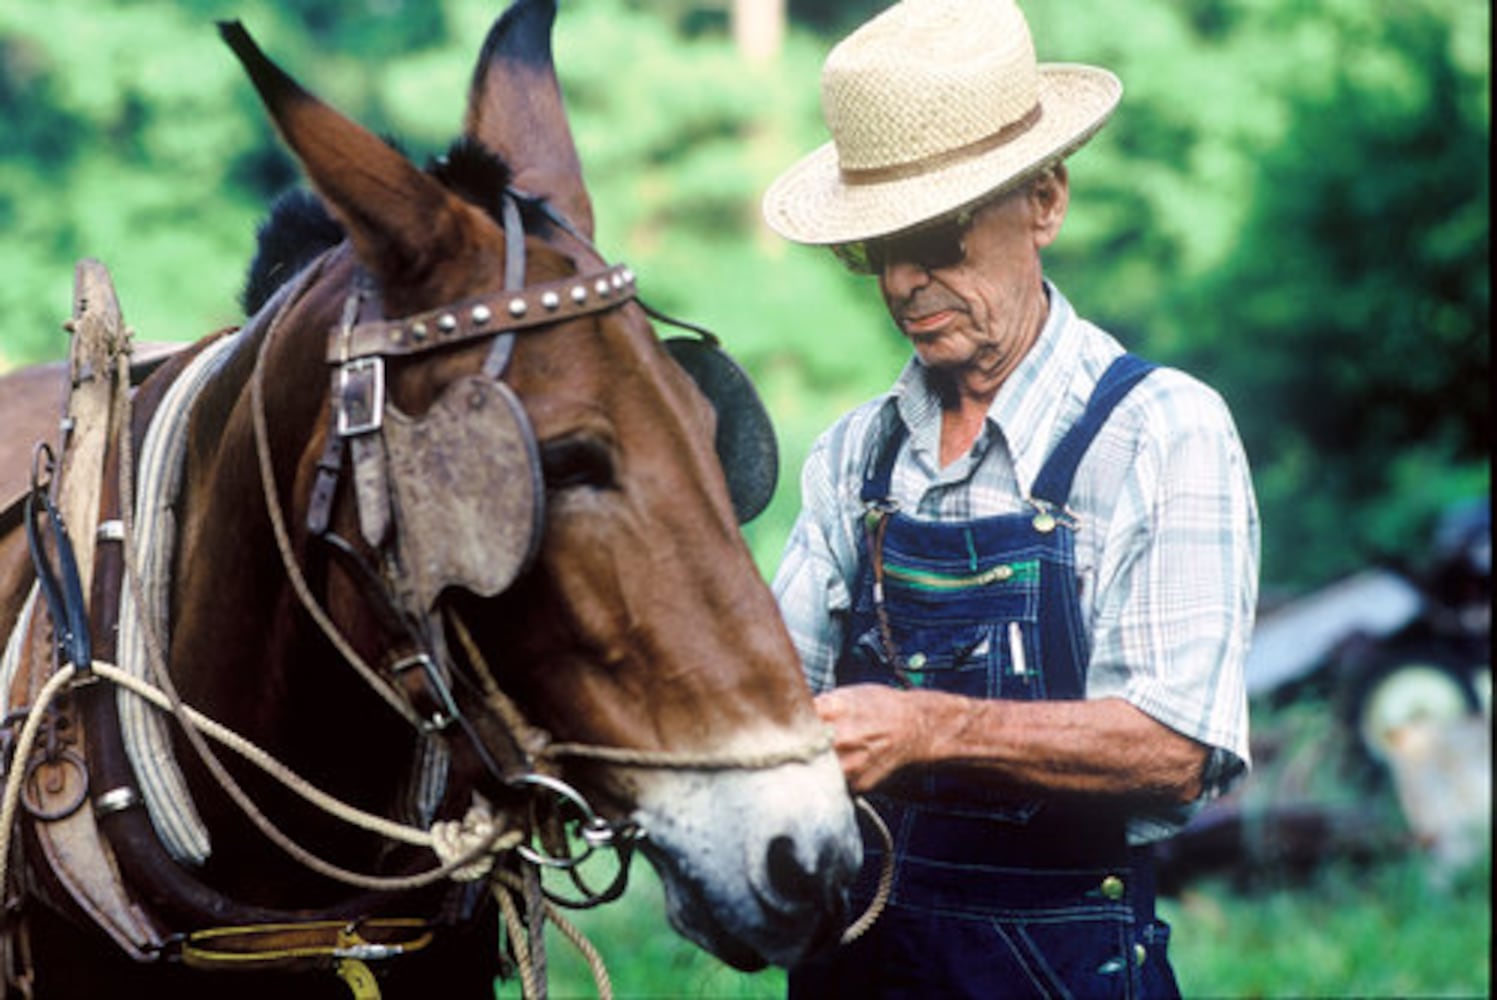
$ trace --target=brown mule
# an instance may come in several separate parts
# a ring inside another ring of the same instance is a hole
[[[447,166],[428,173],[294,84],[235,26],[224,27],[276,124],[348,240],[310,265],[218,350],[187,417],[167,604],[165,667],[182,701],[261,746],[318,787],[375,816],[402,817],[417,757],[435,752],[446,768],[427,807],[439,821],[461,819],[479,795],[520,832],[556,797],[595,817],[593,835],[636,838],[662,877],[674,926],[734,966],[790,965],[835,937],[860,848],[849,799],[775,606],[744,544],[714,445],[714,409],[655,336],[626,268],[607,266],[591,243],[592,214],[550,59],[550,0],[519,0],[490,31],[473,77],[462,143]],[[377,881],[432,871],[433,856],[338,821],[227,754],[218,766],[173,724],[174,757],[212,849],[190,862],[162,848],[158,817],[129,796],[135,780],[119,744],[114,691],[96,682],[62,700],[86,729],[93,810],[132,901],[161,936],[142,962],[106,957],[104,937],[28,900],[21,906],[38,996],[106,987],[198,996],[344,990],[336,978],[275,969],[244,976],[186,967],[184,934],[351,919],[377,937],[375,916],[413,918],[430,943],[374,966],[389,995],[488,995],[497,954],[493,907],[481,882],[392,889]],[[34,575],[15,516],[0,522],[0,635],[10,631]],[[90,606],[96,658],[113,660],[120,549],[101,542]],[[130,452],[139,456],[149,415],[203,344],[157,369],[134,394]],[[56,412],[38,416],[23,373],[0,381],[0,425],[45,437]],[[495,867],[518,877],[557,844],[553,838]],[[119,446],[111,454],[101,521],[118,514]],[[26,863],[36,867],[38,817],[26,818]],[[298,848],[326,863],[311,873]],[[254,823],[238,796],[264,815]]]

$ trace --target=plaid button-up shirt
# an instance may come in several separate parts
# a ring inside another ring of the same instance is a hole
[[[1244,670],[1257,593],[1259,526],[1248,466],[1228,409],[1217,393],[1182,372],[1163,368],[1150,374],[1120,404],[1096,438],[1077,472],[1069,505],[1078,524],[1075,542],[1083,622],[1091,641],[1087,698],[1121,697],[1155,719],[1211,748],[1203,800],[1228,788],[1250,765]],[[1113,337],[1078,316],[1056,288],[1049,284],[1050,315],[1038,341],[1000,389],[970,453],[942,469],[939,464],[940,404],[913,358],[888,393],[846,414],[817,441],[802,471],[802,507],[774,582],[774,590],[813,691],[830,688],[863,547],[859,490],[868,463],[896,419],[911,430],[893,469],[891,492],[902,509],[918,518],[959,520],[1026,511],[1028,491],[1045,459],[1082,411],[1104,369],[1124,350]],[[1143,843],[1172,833],[1189,817],[1189,809],[1134,817],[1129,839]]]

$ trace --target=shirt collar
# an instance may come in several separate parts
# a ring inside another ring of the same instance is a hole
[[[1055,427],[1065,399],[1078,354],[1076,316],[1065,296],[1047,280],[1044,285],[1049,299],[1049,312],[1039,337],[997,393],[988,411],[988,428],[973,446],[973,454],[980,457],[992,438],[1007,449],[1017,477],[1026,495],[1050,450]],[[911,357],[888,394],[900,419],[909,427],[912,447],[930,458],[931,468],[935,468],[942,414],[938,398],[926,383],[918,357]]]
[[[1080,352],[1078,325],[1071,304],[1056,287],[1047,281],[1045,286],[1049,301],[1049,311],[1045,325],[1035,343],[1000,389],[989,409],[988,420],[999,429],[1014,466],[1017,479],[1026,496],[1051,449],[1056,425],[1064,405]]]

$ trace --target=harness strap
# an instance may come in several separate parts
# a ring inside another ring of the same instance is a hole
[[[124,324],[109,273],[100,262],[85,259],[75,268],[73,316],[65,326],[71,332],[66,407],[55,458],[50,447],[40,444],[35,461],[44,461],[51,481],[43,485],[38,464],[33,467],[32,493],[27,502],[26,530],[42,595],[46,597],[55,651],[47,684],[38,657],[23,657],[31,671],[32,701],[8,774],[0,842],[7,842],[13,831],[12,777],[31,787],[20,799],[32,819],[30,844],[38,851],[35,868],[58,903],[71,902],[133,958],[147,956],[161,939],[152,920],[138,908],[121,883],[112,851],[99,834],[93,772],[80,751],[89,731],[78,709],[80,699],[53,701],[63,689],[89,677],[95,654],[83,581],[93,579],[97,541],[110,539],[110,532],[100,533],[99,505],[109,443],[123,422],[122,406],[130,386],[131,333]],[[24,735],[46,732],[38,757],[33,757]],[[42,624],[38,617],[27,622],[34,646]],[[50,538],[42,537],[41,517],[50,522]]]
[[[501,199],[501,214],[506,244],[505,279],[505,292],[514,292],[524,288],[526,260],[525,247],[525,233],[518,203],[512,193],[506,188]],[[513,352],[516,337],[512,331],[496,336],[482,369],[485,376],[496,380],[502,377]]]
[[[372,918],[353,921],[321,920],[302,923],[276,923],[215,927],[190,933],[181,943],[179,953],[185,965],[203,970],[293,969],[313,965],[327,968],[341,961],[379,961],[422,950],[432,942],[435,933],[427,921],[417,918]]]
[[[329,334],[328,361],[335,364],[352,359],[377,356],[404,356],[480,338],[554,324],[615,307],[634,297],[635,277],[628,265],[616,265],[591,274],[571,276],[510,291],[486,295],[400,319],[361,323],[353,329],[346,345],[342,329],[336,328]]]
[[[63,660],[77,665],[82,670],[88,670],[92,656],[86,609],[74,548],[62,514],[49,496],[52,473],[56,464],[51,448],[44,442],[38,444],[33,459],[31,491],[25,501],[25,534],[35,574],[52,626],[54,643]],[[57,561],[55,569],[40,525],[44,516],[51,526],[50,539]]]
[[[328,429],[323,451],[317,463],[317,470],[308,503],[307,526],[310,535],[315,538],[326,537],[330,525],[332,508],[344,462],[344,438],[335,432],[337,403],[334,399],[330,405]]]
[[[525,231],[517,200],[507,188],[503,193],[501,201],[501,215],[506,241],[505,286],[506,291],[518,291],[525,287],[526,259],[524,241]]]

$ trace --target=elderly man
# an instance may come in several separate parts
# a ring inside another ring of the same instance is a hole
[[[1187,375],[1147,364],[1079,315],[1042,272],[1040,253],[1058,237],[1070,200],[1067,158],[1111,117],[1122,88],[1111,72],[1082,65],[1037,65],[1027,24],[1012,0],[905,0],[858,29],[829,54],[822,77],[823,109],[833,140],[784,172],[763,199],[768,224],[794,242],[829,246],[852,267],[875,276],[889,312],[915,353],[889,392],[843,416],[817,443],[803,470],[803,505],[774,586],[852,789],[867,793],[892,830],[894,878],[889,904],[867,935],[791,973],[792,997],[1170,996],[1179,993],[1165,950],[1170,929],[1156,918],[1149,845],[1177,830],[1197,805],[1243,776],[1249,764],[1243,666],[1256,597],[1258,527],[1248,468],[1230,416],[1219,395]],[[883,850],[871,836],[860,898],[869,899]]]

